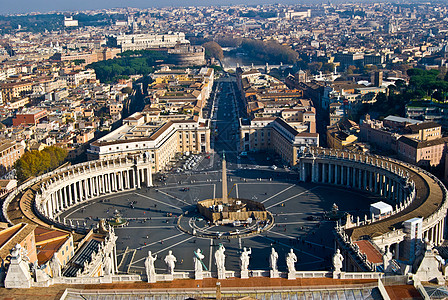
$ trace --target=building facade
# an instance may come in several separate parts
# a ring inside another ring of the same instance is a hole
[[[158,172],[170,167],[169,162],[174,158],[177,153],[203,153],[210,152],[210,126],[208,120],[201,121],[187,120],[175,120],[169,121],[153,130],[141,124],[125,125],[103,138],[92,143],[87,153],[90,160],[97,159],[107,159],[119,157],[125,157],[129,155],[144,154],[153,161],[153,171]],[[137,125],[141,125],[140,129],[148,130],[147,134],[132,137],[133,131]],[[120,139],[116,136],[123,135],[127,132],[130,138]]]
[[[25,148],[23,144],[15,141],[7,140],[0,140],[1,143],[0,148],[0,176],[11,170],[14,164],[25,152]]]

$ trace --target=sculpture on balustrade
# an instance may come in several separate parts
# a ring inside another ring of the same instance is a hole
[[[271,278],[275,278],[279,277],[277,265],[278,255],[274,248],[271,248],[271,253],[269,258],[270,268],[271,268],[270,272],[270,276]]]
[[[337,250],[333,257],[333,263],[334,273],[340,273],[342,269],[343,265],[344,256],[340,253],[340,249],[337,249]]]
[[[225,253],[225,247],[221,244],[219,244],[219,246],[215,253],[215,262],[217,267],[218,275],[218,279],[225,279],[225,270],[226,272],[225,265],[225,256],[224,251]]]
[[[169,274],[173,275],[174,273],[175,263],[177,262],[177,258],[173,255],[171,249],[168,254],[165,258],[164,260],[167,266],[167,268],[168,274]]]
[[[388,247],[386,247],[385,252],[382,257],[383,261],[383,268],[385,273],[389,273],[393,272],[392,265],[393,256],[391,252],[389,251]]]
[[[203,278],[203,267],[205,267],[203,261],[202,261],[205,257],[202,253],[201,249],[198,248],[195,252],[194,250],[194,255],[193,259],[194,263],[195,277],[196,280],[202,280]]]
[[[53,278],[56,278],[61,277],[61,273],[62,265],[59,259],[58,258],[56,253],[55,253],[49,263],[51,271],[52,271]]]
[[[147,281],[150,283],[155,283],[156,281],[156,275],[154,263],[157,258],[157,254],[156,253],[153,257],[151,251],[148,251],[148,255],[145,261],[145,268],[147,276]]]
[[[250,247],[249,250],[245,247],[244,246],[243,252],[242,252],[240,257],[241,267],[241,278],[249,278],[248,269],[250,258],[252,252]]]
[[[288,270],[288,279],[296,279],[296,273],[295,264],[297,261],[297,257],[294,252],[293,249],[290,249],[290,251],[287,256],[286,258],[286,262]]]
[[[104,266],[103,271],[104,269],[104,275],[106,276],[110,275],[114,275],[113,272],[113,266],[111,256],[108,254],[107,253],[104,259]]]

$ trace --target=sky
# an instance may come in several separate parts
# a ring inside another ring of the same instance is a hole
[[[0,0],[0,15],[10,14],[36,12],[63,11],[88,10],[107,8],[125,7],[146,8],[151,7],[182,6],[201,6],[220,5],[243,4],[251,5],[273,3],[279,3],[290,4],[299,3],[299,0],[210,0],[129,0],[125,1],[121,0]]]

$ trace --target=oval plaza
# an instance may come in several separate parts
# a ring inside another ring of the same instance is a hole
[[[334,223],[336,248],[332,270],[312,271],[297,271],[288,264],[288,270],[279,270],[276,263],[270,258],[265,270],[253,270],[249,273],[242,269],[223,269],[217,273],[205,269],[177,272],[173,267],[169,274],[149,269],[139,274],[126,274],[119,270],[116,247],[117,237],[112,227],[102,222],[92,226],[59,218],[63,212],[87,202],[133,190],[154,189],[151,160],[143,157],[122,158],[99,160],[66,167],[30,180],[22,185],[13,193],[8,196],[3,206],[3,213],[9,223],[15,226],[37,226],[66,233],[81,242],[77,249],[66,254],[63,260],[53,257],[45,267],[34,271],[34,274],[23,274],[24,259],[18,248],[14,250],[5,281],[6,286],[15,287],[46,286],[59,283],[76,284],[137,281],[141,280],[153,282],[192,278],[214,278],[247,277],[295,278],[377,279],[389,274],[410,274],[422,281],[444,281],[444,275],[440,269],[420,273],[420,264],[430,263],[431,258],[435,259],[436,255],[430,248],[422,249],[425,244],[438,246],[443,243],[446,209],[446,188],[436,177],[418,167],[388,158],[320,148],[302,148],[298,154],[297,170],[294,184],[313,183],[335,186],[375,195],[384,205],[372,205],[371,213],[355,217],[350,214]],[[224,169],[219,181],[227,183],[227,176]],[[82,256],[90,256],[78,264],[72,262]],[[10,272],[17,272],[14,278],[22,278],[20,282],[9,276]],[[272,182],[272,178],[256,178],[261,181]]]

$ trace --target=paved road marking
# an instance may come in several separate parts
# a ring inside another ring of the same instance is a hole
[[[175,199],[189,206],[192,204],[190,203],[189,203],[175,196],[162,191],[160,191],[158,192],[167,196]]]
[[[138,248],[136,250],[138,251],[143,250],[143,249],[153,245],[161,242],[161,240],[154,242]],[[191,237],[186,239],[178,243],[172,245],[153,254],[156,254],[164,250],[168,249],[186,241],[194,237],[194,236]],[[182,232],[182,233],[179,234],[162,240],[164,240],[164,241],[186,234]],[[137,263],[146,259],[146,257],[144,257],[140,259],[133,262],[133,264]]]
[[[315,211],[317,212],[308,213],[303,212],[289,213],[280,213],[274,214],[277,216],[282,216],[299,215],[305,215],[310,214],[312,215],[324,213],[324,211]]]
[[[299,252],[306,254],[315,258],[319,260],[319,262],[324,261],[324,259],[315,255],[294,247],[278,241],[274,239],[270,238],[266,236],[261,236],[264,238],[271,241],[275,241],[279,244],[289,248],[291,248]],[[291,239],[295,239],[294,238],[286,235],[277,233],[272,231],[268,231],[271,233],[273,233],[287,237]]]
[[[85,208],[89,206],[98,203],[95,201],[92,202],[84,204],[86,205],[81,205],[79,206],[74,210],[62,218],[64,219],[64,220],[74,213],[81,209]],[[61,214],[58,216],[62,216],[62,212]]]
[[[135,192],[134,194],[148,199],[159,203],[165,205],[169,206],[182,211],[182,209],[176,206],[166,203],[157,200],[148,196],[140,194]]]
[[[309,224],[311,223],[316,224],[320,222],[318,221],[301,221],[297,222],[286,222],[282,223],[276,222],[275,224],[279,226],[282,225],[287,225],[304,224]]]
[[[171,225],[169,226],[148,226],[144,227],[146,226],[136,227],[118,227],[114,229],[147,229],[164,228],[172,228],[177,226]]]
[[[139,250],[141,250],[148,247],[161,242],[162,240],[159,240],[151,243],[137,248]],[[172,239],[185,234],[185,233],[182,232],[178,234],[165,239],[162,239],[165,241]]]
[[[239,184],[235,184],[236,196],[236,198],[239,198],[238,185]]]
[[[309,192],[315,189],[319,188],[319,186],[315,186],[317,187],[314,187],[301,193],[297,194],[282,201],[276,203],[266,208],[267,209],[269,209],[275,206],[290,200],[294,198]]]
[[[216,197],[216,184],[213,184],[213,199],[217,198]]]
[[[184,240],[169,246],[160,250],[154,253],[157,254],[161,252],[165,251],[169,249],[185,242],[187,242],[187,241],[192,239],[196,237],[194,236],[192,236]]]
[[[263,203],[264,203],[275,197],[288,190],[294,187],[296,185],[292,185],[279,192],[266,199],[260,202]]]
[[[165,189],[171,189],[175,187],[177,188],[188,187],[192,188],[193,187],[200,187],[207,186],[211,185],[211,183],[207,184],[203,184],[187,185],[178,185],[177,183],[169,186],[158,187],[155,187],[155,189],[160,190],[158,191]],[[208,181],[195,181],[199,183],[202,182],[206,183]],[[210,173],[209,171],[208,173]],[[201,173],[200,175],[202,175]]]
[[[305,243],[312,244],[318,246],[328,248],[326,249],[334,250],[334,247],[328,247],[321,244],[318,244],[314,242],[306,241],[305,239]],[[291,239],[295,239],[295,238],[284,234],[272,231],[269,232],[280,235],[287,237]]]

